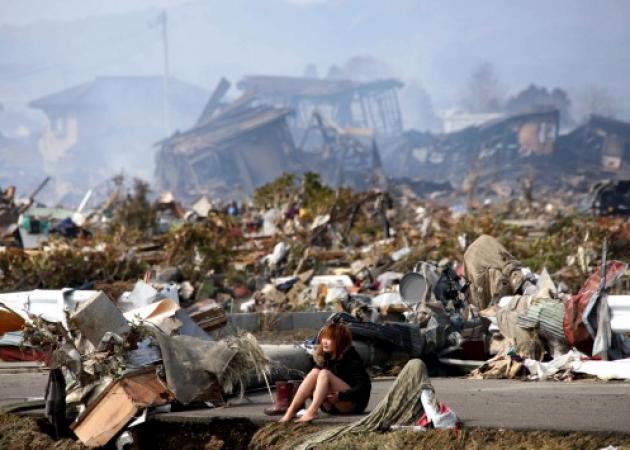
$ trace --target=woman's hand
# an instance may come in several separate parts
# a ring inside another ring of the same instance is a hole
[[[327,401],[333,404],[337,403],[339,400],[339,396],[338,398],[339,393],[337,392],[332,392],[328,394],[326,398]]]

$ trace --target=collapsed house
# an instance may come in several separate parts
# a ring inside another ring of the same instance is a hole
[[[337,187],[346,186],[360,190],[373,188],[384,189],[386,185],[380,150],[381,143],[402,133],[403,123],[398,97],[398,91],[404,85],[396,79],[387,79],[364,82],[345,80],[253,75],[247,76],[237,84],[239,88],[256,96],[258,101],[281,107],[291,108],[295,113],[287,119],[297,146],[301,165],[304,169],[318,171],[327,184]]]
[[[384,149],[384,159],[385,169],[400,176],[431,181],[448,181],[456,188],[469,189],[473,184],[491,186],[495,183],[504,183],[508,192],[518,186],[526,176],[549,187],[559,187],[562,183],[562,178],[584,173],[594,179],[608,178],[623,179],[630,175],[630,124],[599,116],[592,116],[587,123],[564,135],[559,135],[559,112],[553,108],[539,111],[518,114],[490,121],[484,124],[441,135],[410,130],[389,141]]]
[[[402,117],[398,100],[397,92],[403,85],[400,81],[393,79],[378,80],[364,83],[348,80],[339,80],[275,76],[247,76],[238,83],[238,87],[247,92],[254,92],[261,102],[293,109],[295,114],[290,123],[293,128],[303,131],[309,127],[313,113],[317,112],[343,127],[350,128],[370,128],[376,134],[385,136],[396,135],[403,131]]]
[[[620,121],[600,116],[592,115],[588,122],[582,125],[558,139],[557,149],[568,157],[564,161],[566,169],[575,172],[591,173],[608,178],[621,179],[630,177],[630,123]]]
[[[293,105],[293,109],[282,105],[278,98],[270,98],[250,89],[236,100],[228,104],[222,100],[231,84],[223,78],[211,95],[200,117],[192,128],[157,144],[161,147],[156,157],[156,177],[162,190],[171,191],[181,198],[193,200],[202,195],[223,199],[243,199],[252,194],[257,187],[272,180],[284,172],[299,172],[314,171],[320,173],[324,182],[336,187],[345,186],[363,190],[376,186],[385,188],[385,178],[373,129],[342,126],[315,108],[303,129],[295,130],[295,116],[304,114],[304,109],[300,109],[301,102],[297,100],[285,103]],[[334,97],[330,90],[308,90],[322,101],[333,101]],[[343,116],[344,123],[364,124]],[[350,90],[350,98],[342,97],[349,102],[359,94]],[[384,127],[389,130],[392,123],[387,122]],[[322,97],[324,91],[330,94]]]
[[[178,133],[159,143],[161,147],[156,157],[156,177],[162,190],[168,190],[183,198],[191,200],[207,194],[221,198],[241,199],[253,193],[255,188],[274,179],[281,174],[295,169],[295,149],[286,120],[291,111],[287,108],[278,108],[267,105],[252,105],[253,96],[247,95],[215,113],[216,108],[212,106],[214,94],[196,125],[183,133]]]
[[[17,108],[10,108],[0,104],[0,159],[2,163],[0,167],[0,186],[16,185],[18,190],[30,190],[45,177],[44,164],[43,158],[38,149],[37,140],[40,130],[38,122],[29,114]]]
[[[46,125],[37,145],[47,172],[56,174],[57,183],[61,184],[64,180],[75,179],[72,183],[66,181],[64,186],[57,186],[59,196],[71,192],[75,194],[73,198],[64,200],[79,200],[85,189],[92,187],[123,168],[128,172],[148,178],[153,170],[150,157],[153,143],[165,137],[168,126],[175,128],[186,126],[191,123],[202,106],[206,90],[170,77],[168,81],[168,94],[164,95],[164,81],[161,76],[147,77],[98,77],[93,80],[32,101],[29,106],[42,111],[46,116]]]
[[[461,187],[466,176],[473,172],[476,181],[487,183],[504,180],[516,180],[527,165],[537,167],[553,153],[558,133],[559,114],[556,109],[515,115],[502,119],[494,120],[480,126],[473,126],[452,133],[437,135],[410,130],[388,143],[386,154],[392,156],[386,160],[386,169],[403,177],[418,178],[434,182],[449,181],[454,187]]]
[[[362,83],[353,81],[271,76],[247,76],[236,85],[244,92],[242,98],[229,105],[221,102],[231,85],[224,78],[216,88],[195,127],[161,143],[157,175],[161,188],[190,199],[206,194],[225,199],[241,199],[252,194],[255,189],[284,171],[302,172],[317,171],[325,183],[334,187],[346,186],[359,190],[388,188],[386,175],[390,176],[389,187],[405,184],[421,195],[454,190],[467,193],[470,200],[477,194],[507,197],[522,189],[530,198],[534,184],[549,189],[559,189],[571,186],[577,174],[622,179],[630,174],[630,124],[597,116],[568,134],[560,135],[560,111],[550,107],[503,116],[496,116],[482,123],[466,121],[452,126],[453,131],[441,134],[404,129],[396,91],[403,85],[394,79]],[[251,138],[254,128],[262,130],[268,125],[274,137],[247,141],[247,152],[229,156],[228,142],[248,133]],[[199,137],[210,130],[213,136]],[[245,113],[229,116],[229,111]],[[210,147],[214,148],[212,157],[207,153]]]
[[[336,187],[350,187],[357,190],[386,189],[386,179],[376,138],[370,129],[345,128],[324,117],[318,112],[314,112],[311,119],[311,125],[305,130],[298,148],[298,155],[302,167],[319,172],[323,181],[327,184]],[[314,148],[308,144],[309,138],[316,136],[321,139],[320,144]]]

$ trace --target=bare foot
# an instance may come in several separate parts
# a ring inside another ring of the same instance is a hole
[[[297,420],[296,419],[296,423],[308,423],[320,417],[316,413],[312,413],[308,411],[302,416],[302,417]]]
[[[278,421],[281,422],[288,422],[295,416],[290,416],[286,414]]]

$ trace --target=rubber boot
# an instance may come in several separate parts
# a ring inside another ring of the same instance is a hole
[[[283,415],[287,410],[290,405],[293,395],[293,385],[288,382],[284,381],[277,381],[275,385],[276,389],[276,397],[274,406],[270,408],[266,408],[263,412],[267,415]]]

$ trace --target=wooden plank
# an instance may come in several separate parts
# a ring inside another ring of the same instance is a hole
[[[109,389],[104,397],[96,401],[97,403],[84,417],[83,415],[73,428],[75,434],[83,444],[89,447],[100,447],[105,445],[137,414],[139,407],[135,405],[128,393],[125,390],[124,386],[117,382]]]
[[[88,407],[71,427],[75,434],[83,444],[89,447],[100,447],[106,445],[119,431],[123,429],[138,412],[140,408],[165,404],[172,400],[173,395],[155,373],[154,368],[139,372],[130,374],[108,386]]]
[[[200,125],[209,120],[218,107],[221,100],[227,92],[231,86],[230,82],[223,77],[217,85],[197,122],[197,125]]]

